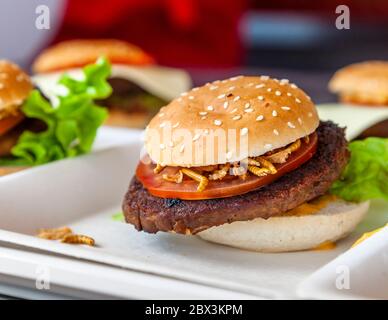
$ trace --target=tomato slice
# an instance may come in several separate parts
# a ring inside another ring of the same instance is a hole
[[[147,190],[154,196],[164,198],[176,198],[184,200],[202,200],[206,199],[230,197],[246,193],[259,188],[272,182],[288,172],[294,170],[307,161],[313,156],[317,148],[317,134],[313,133],[308,137],[310,138],[308,143],[303,142],[300,148],[291,154],[285,163],[281,164],[274,164],[277,170],[276,174],[260,177],[250,174],[245,180],[234,177],[230,179],[226,178],[220,181],[209,181],[205,190],[201,192],[197,192],[198,182],[190,179],[186,180],[179,184],[167,181],[162,178],[162,173],[154,174],[153,170],[156,165],[149,163],[148,159],[143,159],[144,161],[140,161],[136,170],[136,176]],[[168,168],[164,168],[163,173],[168,173]]]
[[[5,119],[0,120],[0,136],[4,134],[8,131],[14,127],[24,119],[24,115],[22,113],[18,113],[17,115],[5,118]]]

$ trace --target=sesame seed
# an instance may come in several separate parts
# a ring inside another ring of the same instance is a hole
[[[299,88],[293,83],[289,86],[291,86],[291,88],[295,89]]]
[[[280,82],[281,86],[282,85],[289,83],[289,80],[287,79],[281,79]]]
[[[177,122],[176,124],[171,127],[173,128],[177,128],[179,126],[180,122]]]
[[[222,80],[221,83],[227,83],[228,80]]]
[[[259,115],[258,117],[257,115],[256,121],[260,121],[264,119],[264,116],[263,115]]]
[[[184,144],[180,147],[179,152],[182,153],[183,153],[184,149],[185,149],[185,145]]]
[[[247,134],[248,132],[248,128],[245,127],[241,129],[240,134],[241,136],[242,134],[242,136]]]
[[[164,128],[166,124],[166,122],[164,122],[160,124],[160,128]]]
[[[198,91],[199,89],[200,88],[196,87],[191,90],[193,91]]]
[[[191,100],[195,99],[194,98],[194,96],[189,96],[188,98]]]
[[[210,90],[214,90],[218,89],[218,86],[210,86],[209,90],[210,88]]]
[[[290,107],[286,106],[282,106],[281,109],[287,111],[291,110],[290,109]]]
[[[162,113],[159,113],[159,117],[163,117],[165,115],[162,111]]]
[[[272,144],[265,144],[264,147],[267,151],[268,150],[272,148]]]
[[[249,108],[244,110],[246,113],[250,113],[254,111],[253,108]]]
[[[2,83],[0,83],[0,89],[3,89],[4,88],[4,84]]]
[[[307,95],[307,99],[311,101],[311,97]]]
[[[265,84],[259,84],[254,87],[258,89],[265,87]]]
[[[219,126],[223,123],[222,122],[221,120],[216,120],[218,119],[214,120],[214,124],[217,126]]]
[[[251,82],[251,83],[248,84],[247,87],[251,87],[255,84]]]
[[[180,98],[177,99],[178,102],[181,102],[182,100],[181,96]]]
[[[301,103],[301,100],[297,98],[294,100],[298,103]]]
[[[164,144],[160,144],[160,149],[163,150],[165,149],[165,145]]]
[[[264,97],[262,96],[258,96],[258,99],[261,101],[265,100],[264,99]]]
[[[207,105],[207,110],[212,111],[214,110],[214,107],[210,105],[208,107]]]
[[[182,94],[181,92],[181,96],[187,96],[189,94],[187,92],[183,92]]]
[[[232,86],[227,89],[229,90],[234,90],[235,88],[235,86]]]
[[[237,115],[233,117],[232,120],[237,120],[241,119],[242,116],[241,115]]]
[[[246,103],[244,107],[247,108],[251,107],[250,106],[250,103]]]
[[[269,78],[269,76],[263,75],[259,78],[262,80],[268,80]]]
[[[232,152],[230,151],[226,153],[226,159],[230,160],[232,157]]]
[[[226,103],[225,101],[223,105],[224,109],[227,109],[229,104],[227,100]]]
[[[205,120],[207,117],[206,116],[202,116],[201,119],[201,120]]]
[[[279,135],[279,134],[278,130],[274,129],[273,132],[275,135]]]
[[[201,134],[199,133],[195,134],[195,135],[192,140],[195,141],[199,139]]]
[[[281,93],[278,89],[275,93],[276,96],[281,96]]]
[[[235,108],[229,113],[235,113],[238,109],[239,108]]]
[[[174,145],[173,141],[170,141],[169,143],[169,147],[172,147],[170,148],[174,147]]]
[[[207,115],[207,112],[206,111],[203,111],[199,112],[200,117],[201,116],[203,116]]]
[[[240,96],[236,96],[233,100],[234,101],[238,101],[240,98]]]
[[[295,125],[292,124],[294,123],[288,122],[287,121],[287,125],[291,128],[295,128]]]
[[[272,88],[268,88],[267,91],[270,92],[272,91]]]
[[[300,117],[296,120],[298,120],[299,124],[302,124],[302,119]]]
[[[204,135],[208,135],[209,134],[209,130],[207,129],[204,130]]]
[[[221,99],[226,97],[226,94],[222,94],[220,95],[216,98]]]
[[[275,110],[272,111],[272,116],[275,117],[277,116],[277,111]]]
[[[308,114],[308,117],[312,117],[313,115],[310,111]]]
[[[288,91],[287,96],[291,97],[293,95],[289,92]]]
[[[23,81],[24,77],[24,75],[23,74],[19,74],[16,78],[17,81],[19,82]]]

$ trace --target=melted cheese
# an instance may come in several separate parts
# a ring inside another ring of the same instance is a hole
[[[316,213],[327,206],[330,202],[334,201],[338,198],[334,195],[329,194],[322,196],[315,199],[309,202],[304,203],[301,205],[291,210],[290,210],[283,214],[283,216],[300,216],[311,215]]]
[[[388,222],[386,225],[382,227],[377,229],[363,234],[352,246],[352,248],[358,245],[364,241],[369,238],[373,235],[380,231],[384,228],[388,227]]]
[[[320,251],[327,250],[331,250],[336,248],[336,244],[334,242],[330,241],[326,241],[322,243],[316,247],[311,250],[315,250]]]

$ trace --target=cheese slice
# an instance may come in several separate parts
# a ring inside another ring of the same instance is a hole
[[[181,93],[187,91],[192,85],[191,79],[188,73],[181,69],[172,68],[157,66],[134,66],[115,64],[112,67],[111,78],[120,78],[125,79],[134,83],[146,91],[168,102],[176,97]],[[41,74],[37,74],[32,77],[33,82],[43,93],[45,95],[51,99],[61,90],[58,87],[57,82],[62,74],[65,73],[76,79],[82,79],[83,76],[82,69],[77,68],[75,69],[69,69],[64,71]]]

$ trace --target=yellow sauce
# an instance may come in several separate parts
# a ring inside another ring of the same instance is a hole
[[[315,250],[320,251],[327,250],[331,250],[336,248],[336,244],[334,242],[330,241],[326,241],[322,243],[316,247],[311,250]]]
[[[311,215],[326,207],[329,203],[336,200],[338,198],[334,195],[328,194],[320,197],[312,200],[312,201],[304,203],[301,205],[291,210],[290,210],[283,214],[283,216],[300,216]]]
[[[377,229],[363,234],[352,246],[352,248],[358,245],[364,241],[369,238],[373,235],[380,231],[384,228],[388,227],[388,222],[386,225],[382,227]]]

